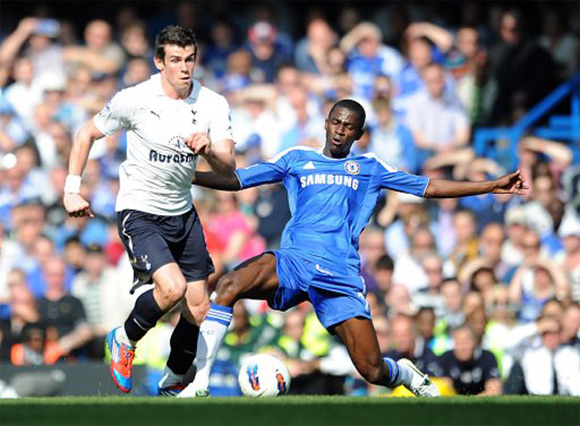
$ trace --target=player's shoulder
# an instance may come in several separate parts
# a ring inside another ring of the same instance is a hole
[[[129,105],[135,105],[141,103],[146,97],[150,96],[154,93],[152,80],[150,79],[136,85],[127,87],[122,89],[117,92],[115,96],[115,100],[117,103],[121,103]]]
[[[282,151],[268,161],[274,163],[275,163],[282,159],[289,161],[294,161],[306,158],[315,159],[321,155],[319,149],[311,147],[303,146],[295,146]]]
[[[392,173],[394,173],[398,171],[398,169],[392,165],[387,162],[383,160],[374,153],[373,152],[369,152],[361,155],[360,157],[364,157],[367,160],[371,162],[376,163],[388,171]]]
[[[202,85],[199,81],[195,80],[194,91],[194,97],[196,97],[199,102],[209,103],[214,104],[228,104],[227,99],[222,95],[211,89],[207,87]]]

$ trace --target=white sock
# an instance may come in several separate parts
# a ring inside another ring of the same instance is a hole
[[[122,343],[130,346],[134,348],[136,347],[137,343],[136,341],[133,341],[128,338],[126,331],[124,326],[122,326],[117,328],[115,332],[115,336],[118,341]]]
[[[195,396],[196,392],[201,389],[206,390],[209,388],[209,380],[212,367],[227,331],[232,317],[233,308],[212,304],[205,319],[200,326],[198,341],[196,361],[197,371],[193,383],[188,386],[180,393],[179,397]]]
[[[163,376],[159,383],[159,387],[162,388],[174,385],[183,381],[184,374],[176,374],[167,366],[165,366]]]
[[[393,389],[401,385],[410,386],[413,375],[413,371],[408,367],[395,361],[394,359],[388,357],[384,357],[383,360],[387,365],[389,370],[391,383],[388,384],[388,387]]]
[[[412,379],[414,377],[414,373],[408,366],[397,363],[398,367],[399,367],[398,376],[395,381],[393,388],[400,385],[409,386],[411,385]]]

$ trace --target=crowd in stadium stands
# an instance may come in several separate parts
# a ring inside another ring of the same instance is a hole
[[[200,46],[196,78],[228,98],[239,167],[251,165],[296,145],[323,146],[325,116],[335,100],[351,97],[363,103],[368,115],[365,136],[353,147],[357,153],[372,152],[400,169],[436,178],[481,180],[502,174],[508,166],[501,159],[476,158],[472,146],[474,128],[511,124],[579,69],[579,20],[563,6],[542,13],[543,24],[532,29],[520,11],[505,9],[501,3],[457,3],[460,18],[451,23],[442,9],[436,15],[426,3],[375,4],[371,20],[364,20],[359,10],[346,4],[337,7],[332,19],[317,7],[299,19],[302,35],[289,30],[290,3],[278,11],[265,5],[221,13],[207,8],[203,24],[195,2],[171,3],[176,17],[142,16],[132,7],[119,7],[115,20],[93,20],[83,27],[60,16],[58,8],[49,16],[23,18],[12,32],[3,34],[0,49],[0,232],[2,239],[0,266],[0,360],[17,366],[104,360],[104,335],[127,316],[133,305],[131,266],[117,233],[115,199],[119,187],[118,166],[123,160],[127,142],[123,133],[96,142],[83,176],[82,195],[91,202],[96,218],[68,218],[61,202],[71,143],[80,125],[100,110],[117,90],[145,81],[152,75],[153,36],[163,25],[175,23],[196,29]],[[526,197],[491,195],[429,201],[395,193],[386,193],[360,240],[362,271],[380,347],[386,356],[409,358],[436,379],[444,393],[475,394],[523,393],[580,395],[580,213],[578,153],[571,144],[528,136],[519,141],[519,165],[531,188]],[[237,364],[247,354],[269,350],[284,359],[292,377],[291,392],[362,395],[387,392],[366,384],[356,373],[343,346],[320,325],[308,303],[285,314],[269,311],[264,303],[248,301],[236,305],[232,324],[212,377],[212,395],[236,395]],[[290,215],[284,189],[278,184],[230,194],[192,188],[216,270],[213,280],[242,261],[279,244],[281,232]],[[169,350],[169,335],[177,314],[169,313],[138,347],[136,363],[147,364],[153,372],[162,370]]]

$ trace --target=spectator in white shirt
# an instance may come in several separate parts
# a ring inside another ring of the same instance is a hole
[[[412,132],[417,146],[423,150],[438,152],[448,152],[467,145],[470,134],[470,130],[468,117],[457,97],[451,92],[445,88],[445,81],[443,68],[439,65],[434,64],[428,66],[423,73],[423,77],[427,90],[418,92],[409,103],[409,108],[407,114],[407,120]]]

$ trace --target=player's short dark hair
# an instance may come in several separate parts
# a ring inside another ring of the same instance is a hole
[[[366,119],[366,114],[364,109],[361,104],[351,99],[342,99],[334,104],[329,112],[329,117],[336,108],[344,108],[356,114],[358,119],[359,130],[363,130]]]
[[[164,49],[166,45],[175,45],[184,48],[188,46],[194,46],[194,50],[196,57],[198,49],[197,42],[194,32],[190,29],[174,25],[163,28],[156,37],[155,44],[155,57],[159,59],[163,60],[165,56],[165,51]]]

